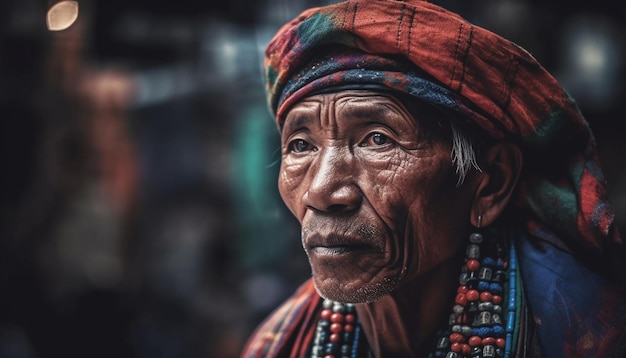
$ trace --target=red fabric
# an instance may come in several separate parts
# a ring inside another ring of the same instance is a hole
[[[318,308],[321,299],[315,290],[312,280],[308,280],[286,301],[269,316],[253,333],[243,350],[241,356],[243,358],[287,357],[295,358],[308,356],[308,352],[315,330],[317,319],[319,315]]]

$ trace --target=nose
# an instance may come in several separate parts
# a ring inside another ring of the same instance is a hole
[[[362,193],[355,180],[356,176],[354,165],[354,161],[348,149],[331,147],[323,149],[309,169],[309,183],[308,190],[304,193],[303,200],[304,205],[308,208],[316,211],[327,212],[346,212],[355,210],[360,207],[363,197]]]

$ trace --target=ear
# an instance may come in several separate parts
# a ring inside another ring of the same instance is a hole
[[[507,142],[498,142],[490,147],[485,151],[481,157],[480,164],[482,171],[478,173],[476,192],[472,205],[470,221],[475,227],[483,227],[488,226],[494,222],[505,209],[516,186],[522,165],[522,156],[520,148],[515,144]]]

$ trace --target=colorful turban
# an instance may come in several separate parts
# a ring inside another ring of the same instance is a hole
[[[404,92],[473,123],[494,139],[506,138],[520,144],[524,155],[524,168],[520,183],[519,195],[514,204],[524,213],[525,225],[530,235],[546,237],[553,234],[561,239],[570,247],[596,263],[603,262],[602,255],[623,251],[622,241],[614,225],[614,215],[608,199],[605,181],[598,160],[593,135],[574,101],[551,75],[526,51],[515,44],[487,30],[471,24],[458,15],[426,1],[350,0],[336,4],[308,10],[281,28],[267,47],[265,61],[268,103],[281,127],[288,108],[299,99],[321,89],[339,86],[355,86],[380,85]]]

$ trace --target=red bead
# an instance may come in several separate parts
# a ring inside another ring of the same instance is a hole
[[[479,269],[480,268],[480,264],[478,260],[474,259],[469,259],[466,264],[467,268],[471,271],[475,271]]]
[[[325,320],[331,319],[330,318],[332,314],[332,310],[328,309],[323,309],[321,313],[321,318]]]
[[[506,270],[508,267],[508,261],[505,261],[503,265],[503,268]]]
[[[354,330],[354,326],[350,324],[345,324],[343,328],[345,332],[353,332]]]
[[[335,356],[333,355],[325,355],[324,358],[335,358]]]
[[[469,345],[473,347],[479,346],[482,342],[482,339],[478,336],[471,336],[468,341]]]
[[[344,318],[343,314],[339,313],[333,313],[330,318],[330,321],[334,323],[343,323],[344,319]]]
[[[467,324],[468,319],[467,318],[467,314],[464,313],[456,317],[455,322],[457,324]]]
[[[462,347],[461,343],[455,342],[456,343],[452,343],[450,348],[452,352],[461,353],[462,349]]]
[[[499,305],[502,303],[502,297],[498,295],[493,295],[493,299],[492,299],[494,304]]]
[[[456,294],[455,303],[460,305],[465,306],[467,305],[467,298],[465,293],[458,293],[457,296]]]
[[[507,341],[503,338],[497,338],[496,341],[496,345],[500,348],[505,348],[506,342]]]
[[[454,342],[461,343],[465,342],[465,338],[462,334],[458,333],[451,333],[449,337],[450,342]]]
[[[468,290],[468,286],[464,285],[462,285],[458,287],[457,292],[458,293],[466,293]]]
[[[330,326],[330,331],[334,333],[341,333],[343,330],[343,328],[341,324],[337,323],[332,323]]]
[[[468,355],[470,354],[471,350],[471,348],[469,344],[463,343],[462,346],[462,353],[467,356]]]
[[[468,301],[475,301],[479,299],[479,292],[476,290],[469,290],[466,294]]]
[[[356,318],[354,314],[347,314],[345,317],[345,321],[348,323],[354,323],[356,320]]]
[[[486,291],[483,291],[485,292],[480,293],[480,300],[483,302],[491,302],[493,298],[493,296],[490,292]]]
[[[485,345],[494,345],[496,343],[496,339],[493,337],[487,337],[482,339],[482,344]]]
[[[341,337],[339,333],[334,333],[330,335],[330,342],[337,343],[341,340]]]

